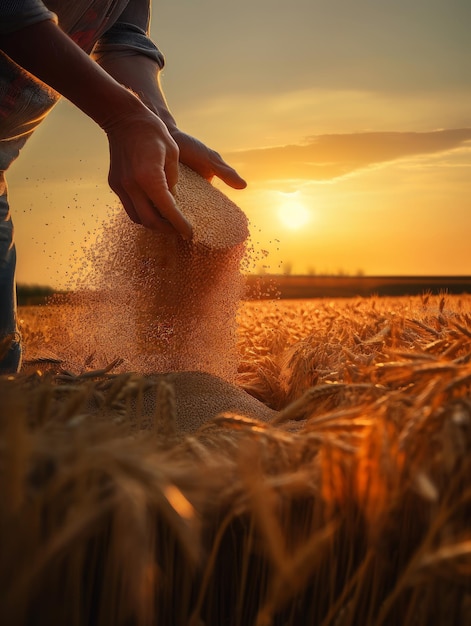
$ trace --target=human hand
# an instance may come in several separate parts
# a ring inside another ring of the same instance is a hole
[[[177,129],[169,131],[179,149],[179,157],[181,162],[185,164],[198,173],[204,178],[210,182],[214,176],[219,178],[229,186],[236,189],[243,189],[248,185],[233,168],[227,164],[217,152],[209,148],[199,140]]]
[[[131,220],[148,228],[162,232],[178,232],[185,239],[192,239],[192,227],[178,208],[170,190],[175,186],[178,180],[178,164],[179,150],[177,145],[170,135],[164,123],[153,113],[146,109],[135,115],[127,116],[106,129],[110,150],[110,161],[109,184],[118,196]]]

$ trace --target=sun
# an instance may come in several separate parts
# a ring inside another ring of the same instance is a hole
[[[278,217],[284,226],[291,230],[299,230],[309,222],[311,218],[310,212],[300,200],[294,197],[286,197],[286,194],[279,205],[278,212]]]

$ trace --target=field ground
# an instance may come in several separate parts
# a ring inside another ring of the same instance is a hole
[[[224,411],[196,429],[182,429],[178,413],[186,393],[186,410],[197,412],[202,397],[172,381],[182,380],[92,368],[87,353],[76,371],[62,371],[61,349],[73,339],[57,321],[57,310],[41,311],[41,329],[35,307],[20,310],[28,363],[20,376],[0,378],[0,480],[1,486],[0,623],[24,625],[117,626],[123,625],[258,626],[395,626],[464,625],[471,620],[471,295],[417,296],[244,302],[239,315],[237,386],[221,382],[216,388],[241,402],[239,410]]]

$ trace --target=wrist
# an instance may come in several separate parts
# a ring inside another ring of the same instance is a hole
[[[161,120],[165,125],[172,136],[173,133],[179,131],[175,120],[165,105],[159,106],[154,105],[151,109]]]
[[[140,118],[145,119],[149,114],[149,110],[132,91],[120,86],[120,93],[113,100],[113,105],[104,107],[93,116],[95,121],[107,134],[129,122]]]

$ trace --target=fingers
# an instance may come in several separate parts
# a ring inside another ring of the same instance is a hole
[[[235,169],[230,166],[221,158],[219,154],[213,151],[209,152],[209,158],[203,159],[187,159],[183,153],[180,160],[207,180],[211,182],[214,176],[215,176],[234,189],[245,189],[248,183],[239,175]]]
[[[114,189],[121,201],[126,212],[131,220],[132,221],[137,224],[141,224],[140,218],[135,210],[131,199],[122,188],[118,189]]]
[[[236,170],[225,161],[218,152],[211,150],[211,161],[213,168],[213,174],[219,178],[229,186],[236,189],[244,189],[247,185],[246,181],[238,174]]]
[[[156,190],[155,194],[150,199],[150,205],[151,209],[154,213],[157,212],[160,218],[162,218],[172,225],[175,230],[186,240],[190,240],[193,235],[193,230],[191,224],[182,213],[178,207],[174,198],[168,188],[159,186]]]
[[[146,108],[144,113],[134,120],[129,120],[108,132],[110,152],[109,185],[116,192],[131,220],[153,230],[178,232],[184,239],[192,239],[192,226],[179,209],[170,191],[178,183],[178,173],[179,149],[161,120]]]
[[[165,168],[165,172],[166,184],[167,188],[171,190],[175,188],[177,184],[179,175],[179,154],[177,150],[175,156],[171,155],[166,157]]]
[[[127,188],[121,185],[114,187],[114,191],[118,194],[125,210],[132,221],[150,229],[167,233],[176,231],[186,240],[190,240],[193,234],[191,225],[181,212],[167,186],[166,181],[162,178],[159,182],[153,182],[152,189],[147,191],[148,195],[138,186],[129,184]]]
[[[236,170],[231,167],[227,164],[223,161],[214,168],[214,174],[219,178],[225,183],[231,187],[235,189],[243,189],[247,187],[247,182],[238,174]]]
[[[149,112],[150,118],[144,120],[140,119],[132,125],[127,124],[107,134],[110,144],[110,171],[109,182],[111,187],[119,196],[131,220],[153,230],[164,231],[175,230],[185,239],[190,240],[193,234],[191,225],[179,209],[171,192],[177,185],[179,172],[178,159],[210,181],[214,175],[234,189],[242,189],[246,187],[245,180],[215,152],[194,138],[178,130],[171,136],[161,120]]]
[[[227,164],[220,155],[219,153],[207,147],[201,142],[193,137],[179,131],[172,134],[180,150],[180,161],[188,166],[210,182],[215,175],[231,187],[237,189],[244,189],[247,185],[246,181],[238,174],[236,170]]]
[[[113,136],[110,142],[110,163],[109,184],[121,200],[123,205],[131,220],[150,229],[162,232],[177,232],[185,239],[192,239],[192,226],[180,211],[169,189],[175,187],[178,181],[178,146],[170,139],[157,141],[151,136],[144,134],[140,141],[132,141],[130,146],[126,144],[127,136],[117,142]],[[135,148],[136,142],[141,147],[137,154]]]

